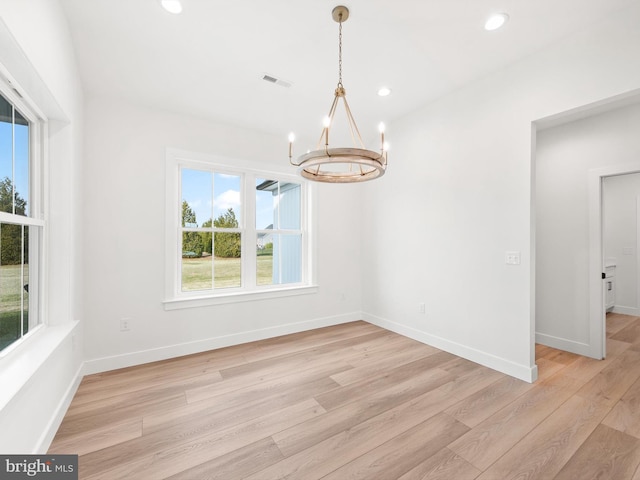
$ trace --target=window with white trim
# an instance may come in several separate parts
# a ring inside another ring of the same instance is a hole
[[[168,267],[167,298],[165,303],[196,298],[232,298],[240,300],[247,295],[299,289],[310,286],[311,273],[309,223],[311,217],[308,185],[290,174],[269,172],[251,168],[241,168],[217,161],[195,154],[178,154],[168,150],[167,159],[167,245]]]
[[[40,311],[41,271],[41,248],[45,225],[40,206],[42,140],[45,124],[22,100],[12,87],[0,81],[0,355],[35,330],[42,320]]]

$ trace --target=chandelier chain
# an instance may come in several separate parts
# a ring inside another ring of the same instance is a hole
[[[343,86],[342,81],[342,14],[340,14],[339,31],[339,79],[338,86],[341,87]]]

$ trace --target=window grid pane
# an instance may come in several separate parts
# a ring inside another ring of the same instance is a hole
[[[214,284],[214,288],[229,288],[242,286],[241,275],[242,270],[241,245],[241,233],[227,233],[217,232],[213,234],[214,236],[214,250],[217,252],[214,258],[214,275],[215,279]]]
[[[38,278],[35,274],[38,262],[31,262],[32,250],[38,251],[41,227],[4,223],[0,223],[0,350],[4,349],[27,334],[38,322],[37,296],[30,295],[30,291],[38,291],[30,283],[32,278]],[[30,231],[34,232],[31,236]]]
[[[187,231],[182,233],[181,283],[183,292],[192,291],[208,290],[212,288],[212,263],[210,254],[204,256],[203,251],[204,240],[202,232]]]
[[[7,99],[0,95],[0,210],[7,213],[25,216],[29,216],[29,165],[30,161],[29,140],[30,130],[28,121]]]

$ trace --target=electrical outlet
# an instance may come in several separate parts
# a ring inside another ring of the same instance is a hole
[[[419,313],[424,314],[425,314],[426,310],[426,308],[425,303],[419,303],[418,308]]]
[[[508,265],[520,265],[520,252],[518,251],[507,251],[505,255],[505,263]]]
[[[130,331],[130,325],[131,319],[129,318],[122,318],[120,321],[120,331],[123,332]]]

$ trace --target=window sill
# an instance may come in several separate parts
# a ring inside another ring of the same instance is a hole
[[[229,293],[214,295],[188,297],[168,299],[163,302],[165,311],[208,306],[245,302],[309,294],[314,294],[318,292],[318,286],[312,285],[310,286],[301,286],[280,288],[260,291]]]
[[[58,326],[41,326],[32,335],[22,341],[0,359],[0,383],[3,387],[0,391],[0,411],[6,406],[21,389],[25,387],[50,356],[71,333],[79,322],[72,322],[67,324]]]

